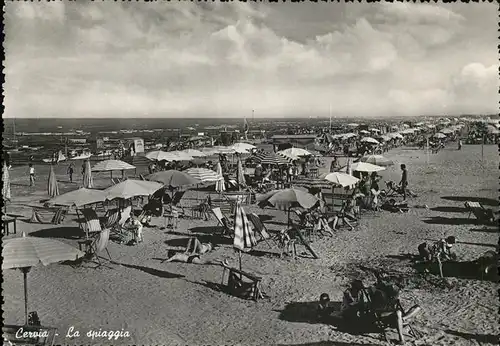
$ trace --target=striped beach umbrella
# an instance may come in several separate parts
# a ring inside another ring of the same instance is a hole
[[[301,186],[305,187],[309,189],[327,189],[331,188],[332,184],[327,181],[323,179],[317,178],[303,178],[305,179],[300,179],[294,180],[290,183],[295,186]]]
[[[225,191],[226,190],[225,186],[225,182],[224,179],[219,179],[221,180],[218,180],[215,187],[215,191],[219,193],[221,193]],[[222,177],[223,177],[222,167],[219,161],[217,164],[217,174]]]
[[[154,181],[164,184],[168,189],[174,189],[186,186],[199,184],[201,182],[185,172],[174,170],[168,170],[166,171],[162,171],[151,174],[145,177],[147,180]]]
[[[2,189],[2,193],[3,199],[7,201],[11,199],[11,191],[10,176],[8,168],[5,161],[4,162],[3,167],[2,178],[3,184]]]
[[[70,260],[76,260],[86,255],[77,249],[59,241],[51,239],[36,237],[27,237],[23,231],[22,236],[23,237],[5,240],[2,253],[3,258],[2,269],[19,269],[23,270],[24,282],[25,308],[25,324],[28,325],[28,305],[27,282],[27,275],[31,268],[41,263],[45,266],[53,263]]]
[[[263,152],[258,152],[255,157],[256,157],[257,162],[258,160],[261,164],[276,165],[285,165],[289,164],[291,160],[284,157],[271,152],[261,151]]]
[[[234,219],[234,236],[233,247],[241,251],[246,251],[257,245],[257,240],[255,236],[255,233],[240,202],[237,203]]]
[[[219,181],[224,178],[221,175],[214,171],[206,168],[190,168],[185,171],[185,172],[194,178],[201,181],[202,182],[215,182]]]
[[[92,176],[92,172],[90,164],[90,160],[86,160],[84,168],[83,181],[83,187],[89,189],[93,188],[94,186],[93,178]]]
[[[58,183],[57,182],[56,176],[54,170],[53,165],[51,165],[50,168],[48,180],[48,194],[50,197],[54,197],[58,195],[59,195]]]

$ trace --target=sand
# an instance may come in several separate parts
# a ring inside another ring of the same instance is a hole
[[[400,148],[386,154],[396,165],[381,173],[384,180],[399,180],[398,163],[407,163],[411,188],[420,196],[410,201],[410,206],[427,205],[429,209],[412,207],[408,214],[366,212],[355,231],[341,230],[332,238],[317,239],[312,245],[322,259],[297,258],[280,258],[264,243],[259,244],[254,254],[243,254],[243,268],[263,277],[263,290],[267,297],[257,302],[247,301],[227,295],[213,287],[222,279],[222,267],[175,263],[161,263],[172,249],[179,249],[187,237],[195,235],[205,239],[217,224],[216,220],[182,220],[175,232],[154,227],[144,230],[144,242],[134,247],[110,243],[109,250],[113,261],[105,268],[93,269],[90,264],[76,268],[62,264],[35,267],[29,274],[29,311],[37,311],[43,324],[58,328],[57,344],[79,345],[83,344],[202,345],[385,345],[382,337],[376,333],[353,334],[340,330],[336,326],[319,323],[314,319],[314,303],[322,292],[328,292],[333,301],[340,301],[343,291],[352,278],[363,278],[367,284],[374,282],[374,277],[359,267],[385,268],[395,275],[408,278],[401,295],[404,307],[419,304],[423,311],[415,318],[414,326],[424,334],[414,345],[483,345],[494,344],[498,329],[496,284],[488,281],[459,278],[447,278],[448,288],[435,275],[426,280],[414,271],[405,255],[415,252],[419,242],[436,240],[446,235],[455,235],[459,241],[455,250],[461,260],[472,260],[488,250],[495,250],[498,238],[497,230],[475,224],[474,217],[468,220],[462,201],[480,198],[490,207],[496,207],[498,182],[497,167],[497,146],[486,146],[481,161],[481,147],[465,145],[460,152],[451,147],[427,158],[423,151]],[[32,204],[46,197],[46,167],[40,166],[36,168],[41,179],[33,190],[27,187],[26,167],[13,169],[13,205],[8,205],[8,211],[30,216],[31,210],[15,204],[26,203]],[[22,273],[15,270],[5,270],[3,287],[5,323],[22,323],[24,318]],[[69,215],[63,224],[58,226],[19,222],[18,229],[35,235],[52,237],[77,247],[76,215]],[[250,206],[245,211],[269,216],[266,224],[271,229],[285,228],[286,216],[283,212]],[[228,241],[208,255],[206,259],[226,259],[233,265],[238,265],[237,255]],[[128,331],[130,336],[110,341],[104,338],[88,338],[87,331]],[[63,164],[57,171],[61,192],[75,189],[79,184],[68,184]],[[110,184],[106,176],[102,174],[95,180],[100,184]],[[78,330],[81,337],[67,337],[68,329],[73,326],[72,336]],[[186,196],[187,200],[200,193],[189,191]],[[153,223],[161,226],[164,221],[154,218]],[[390,339],[396,339],[396,333],[389,333]]]

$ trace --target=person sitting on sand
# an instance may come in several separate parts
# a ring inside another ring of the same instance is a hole
[[[337,230],[337,225],[339,220],[341,220],[351,228],[349,229],[353,232],[354,228],[349,221],[353,222],[357,221],[357,219],[354,214],[354,207],[352,203],[352,200],[348,199],[350,200],[346,200],[338,214],[333,217],[328,218],[328,224],[332,224],[332,226],[331,226],[333,230]]]
[[[184,263],[207,264],[217,264],[214,262],[206,262],[201,259],[200,256],[209,252],[213,250],[214,246],[210,243],[201,243],[198,239],[193,237],[189,239],[185,251],[182,253],[177,253],[162,262],[180,262]]]
[[[142,229],[143,231],[143,226],[142,224],[136,216],[132,213],[131,212],[131,216],[129,218],[125,223],[124,228],[129,231],[131,231],[134,235],[137,242],[143,242],[143,235]]]
[[[329,304],[331,303],[329,295],[327,293],[323,293],[320,295],[319,302],[317,311],[318,317],[318,319],[322,321],[326,321],[331,315],[334,311],[334,308]]]
[[[419,254],[422,261],[430,263],[436,261],[438,264],[440,275],[441,277],[445,276],[443,274],[442,262],[453,260],[456,260],[457,256],[451,250],[453,246],[456,242],[456,236],[448,236],[447,238],[441,239],[435,243],[429,248],[425,242],[419,245],[418,248]]]
[[[366,307],[367,299],[365,295],[363,282],[360,280],[354,280],[348,289],[344,291],[343,296],[343,300],[341,306],[341,312],[342,316],[348,320],[353,321],[361,316]]]

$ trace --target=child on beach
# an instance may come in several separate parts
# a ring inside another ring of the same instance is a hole
[[[29,177],[30,187],[34,186],[35,182],[35,168],[34,168],[32,163],[30,163],[29,166]]]

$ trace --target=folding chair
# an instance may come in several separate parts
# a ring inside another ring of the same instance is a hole
[[[478,202],[466,201],[464,204],[467,210],[469,211],[468,218],[470,218],[472,214],[476,217],[479,222],[483,223],[490,224],[494,223],[495,220],[494,215],[492,210],[490,209],[485,208],[482,204]]]
[[[227,287],[230,293],[238,297],[246,299],[251,299],[256,301],[260,298],[264,297],[260,287],[261,282],[262,278],[255,275],[235,268],[230,267],[223,265],[222,285],[224,285],[226,271],[228,271]]]
[[[219,207],[215,208],[213,208],[212,211],[214,215],[218,221],[218,223],[221,227],[223,236],[224,235],[230,235],[234,234],[234,226],[230,219],[229,219],[224,215]]]
[[[87,252],[91,258],[95,257],[99,265],[95,268],[102,266],[101,258],[99,255],[99,253],[105,250],[107,254],[110,262],[112,260],[109,252],[107,248],[109,241],[110,233],[110,229],[105,229],[96,236],[94,238],[90,244],[89,250],[91,250]]]
[[[104,219],[101,223],[102,227],[106,228],[110,228],[116,225],[120,220],[121,214],[119,210],[117,209],[113,209],[107,211],[104,217]]]

